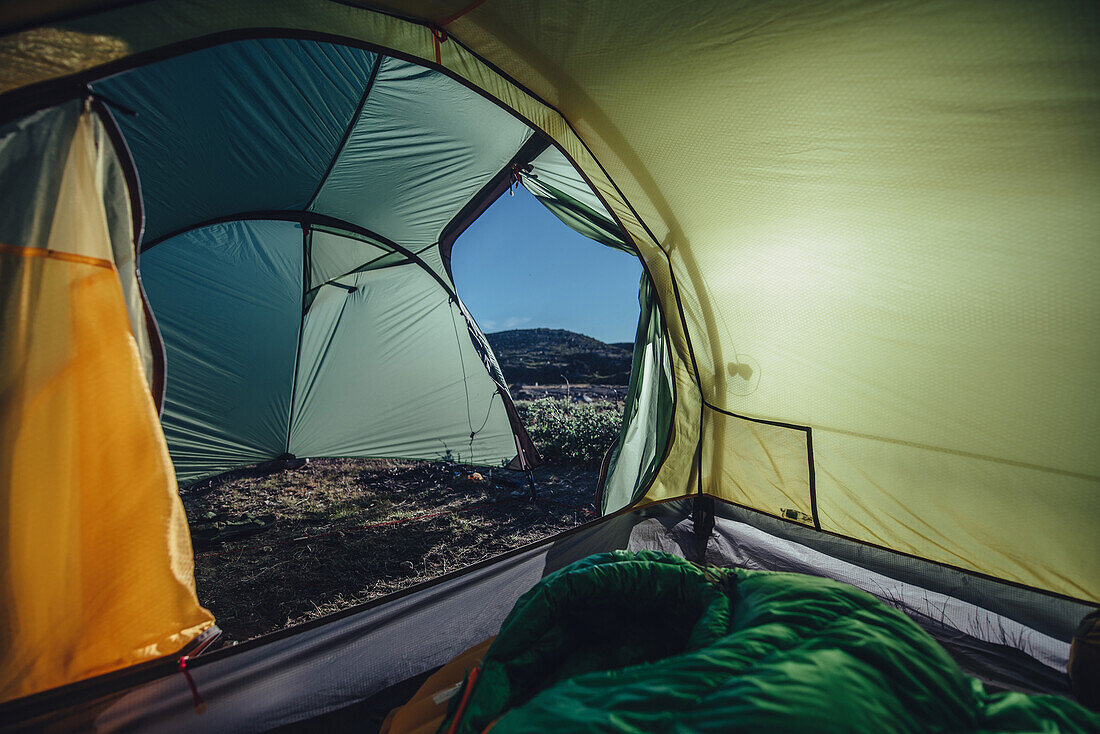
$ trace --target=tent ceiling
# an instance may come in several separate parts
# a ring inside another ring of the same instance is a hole
[[[301,40],[260,39],[227,44],[180,56],[108,78],[94,85],[95,91],[135,111],[136,115],[117,114],[141,178],[147,220],[145,238],[147,242],[205,221],[245,211],[305,209],[321,182],[355,113],[377,56],[367,51]]]
[[[406,61],[347,46],[299,39],[250,39],[215,46],[124,72],[95,83],[93,90],[136,115],[117,114],[140,175],[147,213],[146,244],[212,220],[261,211],[309,211],[357,224],[416,251],[435,243],[444,227],[494,174],[501,170],[532,134],[531,129],[490,101],[443,74]]]
[[[368,266],[375,267],[383,263],[408,260],[403,253],[396,253],[378,243],[363,242],[361,238],[324,236],[318,229],[318,235],[314,237],[311,250],[311,264],[308,287],[312,290],[327,282],[334,280]]]
[[[528,127],[497,106],[444,75],[398,59],[386,57],[355,126],[310,209],[364,226],[414,250],[436,243],[443,227],[492,176],[507,164],[531,133]]]

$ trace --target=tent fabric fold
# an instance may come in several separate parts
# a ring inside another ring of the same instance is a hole
[[[645,493],[666,449],[674,405],[667,348],[661,316],[653,286],[648,277],[643,274],[639,288],[640,317],[635,341],[630,384],[624,407],[623,428],[610,461],[611,470],[600,492],[602,513],[609,514],[638,501]]]
[[[624,234],[604,205],[592,191],[576,169],[557,148],[549,148],[530,163],[518,177],[520,181],[535,197],[568,226],[591,239],[617,249],[632,251],[632,246],[626,240]]]

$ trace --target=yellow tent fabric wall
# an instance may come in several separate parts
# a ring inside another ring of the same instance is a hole
[[[37,219],[47,225],[21,242],[0,242],[0,289],[4,304],[0,332],[0,503],[4,508],[0,533],[0,650],[0,702],[177,651],[214,624],[211,615],[199,605],[195,594],[191,543],[172,468],[128,316],[104,212],[104,173],[111,153],[99,120],[75,102],[43,114],[35,122],[72,139],[60,152],[57,202]],[[4,181],[5,186],[31,183],[33,167],[52,163],[29,155],[20,161],[24,179]]]
[[[678,7],[656,2],[555,7],[521,2],[481,5],[447,25],[454,35],[563,113],[622,193],[621,200],[599,186],[655,271],[666,254],[679,290],[661,289],[666,314],[681,307],[686,321],[668,320],[680,361],[690,363],[703,401],[701,491],[790,519],[864,542],[1068,596],[1100,600],[1100,415],[1095,366],[1100,355],[1100,151],[1098,9],[1090,3],[695,3]],[[648,496],[656,500],[694,490],[683,471],[667,464]],[[445,21],[463,4],[399,4],[402,10]],[[650,232],[639,237],[622,208],[627,201]]]

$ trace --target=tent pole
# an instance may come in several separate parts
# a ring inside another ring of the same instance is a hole
[[[694,534],[696,562],[705,565],[706,561],[706,551],[709,539],[715,526],[714,498],[710,496],[696,495],[692,500],[693,535]]]

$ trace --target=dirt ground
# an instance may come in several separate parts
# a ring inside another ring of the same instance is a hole
[[[536,496],[532,499],[524,474],[500,469],[481,469],[435,462],[353,459],[318,459],[294,469],[244,469],[180,491],[191,526],[196,556],[196,580],[200,601],[214,613],[229,645],[358,604],[539,540],[595,518],[593,502],[598,475],[597,466],[549,465],[535,469]]]

